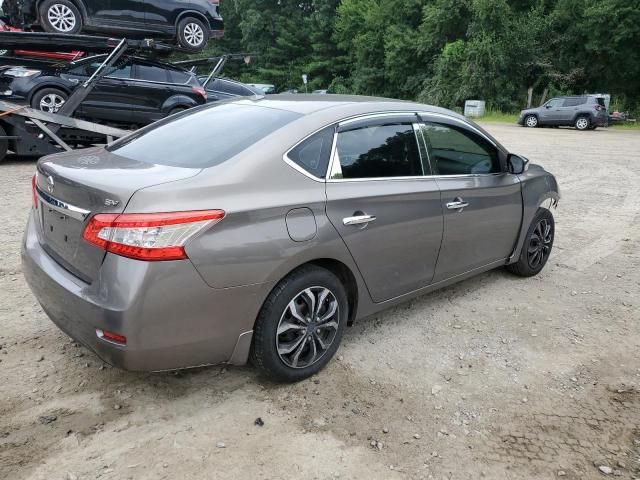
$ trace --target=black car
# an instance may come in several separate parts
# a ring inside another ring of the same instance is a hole
[[[76,112],[75,116],[105,123],[129,125],[145,125],[187,108],[206,103],[207,94],[193,73],[172,65],[124,55],[95,86]],[[52,63],[42,62],[29,64],[0,66],[0,98],[11,102],[29,105],[33,108],[53,113],[57,112],[75,88],[94,73],[104,60],[107,55],[98,55],[67,63]]]
[[[219,78],[212,78],[206,86],[207,96],[207,102],[211,103],[241,96],[262,96],[265,94],[263,90],[243,83],[227,79]],[[203,86],[204,85],[208,77],[206,76],[197,77]]]
[[[12,15],[11,21],[16,26],[27,28],[39,27],[48,32],[74,34],[84,31],[93,31],[147,37],[169,37],[175,39],[182,48],[198,52],[205,47],[209,38],[216,38],[222,36],[224,32],[223,20],[219,12],[219,0],[24,0],[4,0],[4,4],[15,4],[7,11],[20,12]]]

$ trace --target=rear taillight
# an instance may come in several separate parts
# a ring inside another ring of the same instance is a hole
[[[122,256],[145,261],[179,260],[187,258],[184,246],[188,240],[205,228],[218,222],[224,218],[225,212],[221,210],[194,211],[162,213],[114,214],[98,214],[91,218],[83,233],[84,240],[106,251]]]
[[[193,86],[192,89],[193,93],[197,94],[202,96],[205,101],[207,100],[207,92],[204,88]]]
[[[37,194],[36,190],[37,180],[37,172],[32,178],[32,207],[37,210]]]

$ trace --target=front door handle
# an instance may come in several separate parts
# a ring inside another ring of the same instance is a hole
[[[351,225],[355,225],[366,224],[376,220],[376,216],[372,215],[368,215],[360,215],[348,217],[343,218],[343,225],[347,226]]]
[[[446,205],[447,209],[454,210],[460,210],[468,206],[469,204],[468,202],[464,202],[460,197],[458,197],[452,202],[450,202],[446,203]]]

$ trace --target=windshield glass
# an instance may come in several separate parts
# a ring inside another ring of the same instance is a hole
[[[251,105],[228,103],[215,106],[207,105],[191,109],[179,114],[157,122],[111,144],[107,149],[121,156],[148,163],[191,168],[204,168],[217,165],[231,158],[266,136],[301,116],[300,114],[289,111]]]

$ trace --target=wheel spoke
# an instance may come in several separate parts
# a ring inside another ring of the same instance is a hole
[[[286,355],[292,352],[302,344],[303,346],[306,335],[303,334],[294,341],[278,345],[278,353],[281,355]]]
[[[303,315],[299,312],[297,303],[296,302],[294,298],[289,304],[287,308],[293,317],[300,322],[305,325],[309,322],[305,319]]]
[[[335,300],[331,301],[327,309],[323,315],[318,319],[318,323],[321,325],[333,318],[337,310],[338,304],[337,306],[337,301],[334,299]]]
[[[317,326],[318,329],[334,328],[336,331],[338,327],[338,325],[337,321],[332,321],[318,325]]]
[[[302,342],[300,343],[293,356],[292,363],[292,365],[295,369],[298,365],[300,355],[304,349],[305,345],[305,341],[307,337],[303,335],[302,338]]]
[[[312,316],[312,318],[315,318],[319,316],[320,312],[320,311],[330,292],[328,289],[323,289],[321,293],[319,294],[317,304]]]
[[[320,336],[317,332],[314,332],[313,335],[315,339],[315,340],[323,351],[327,349],[328,345],[324,343]]]
[[[281,335],[283,333],[293,330],[304,330],[307,328],[303,325],[300,325],[292,323],[287,321],[282,321],[278,327],[277,334],[277,335]]]
[[[315,294],[310,290],[312,289],[308,288],[304,290],[303,294],[303,298],[308,308],[308,318],[312,319],[313,318],[313,314],[315,311],[316,299]]]

